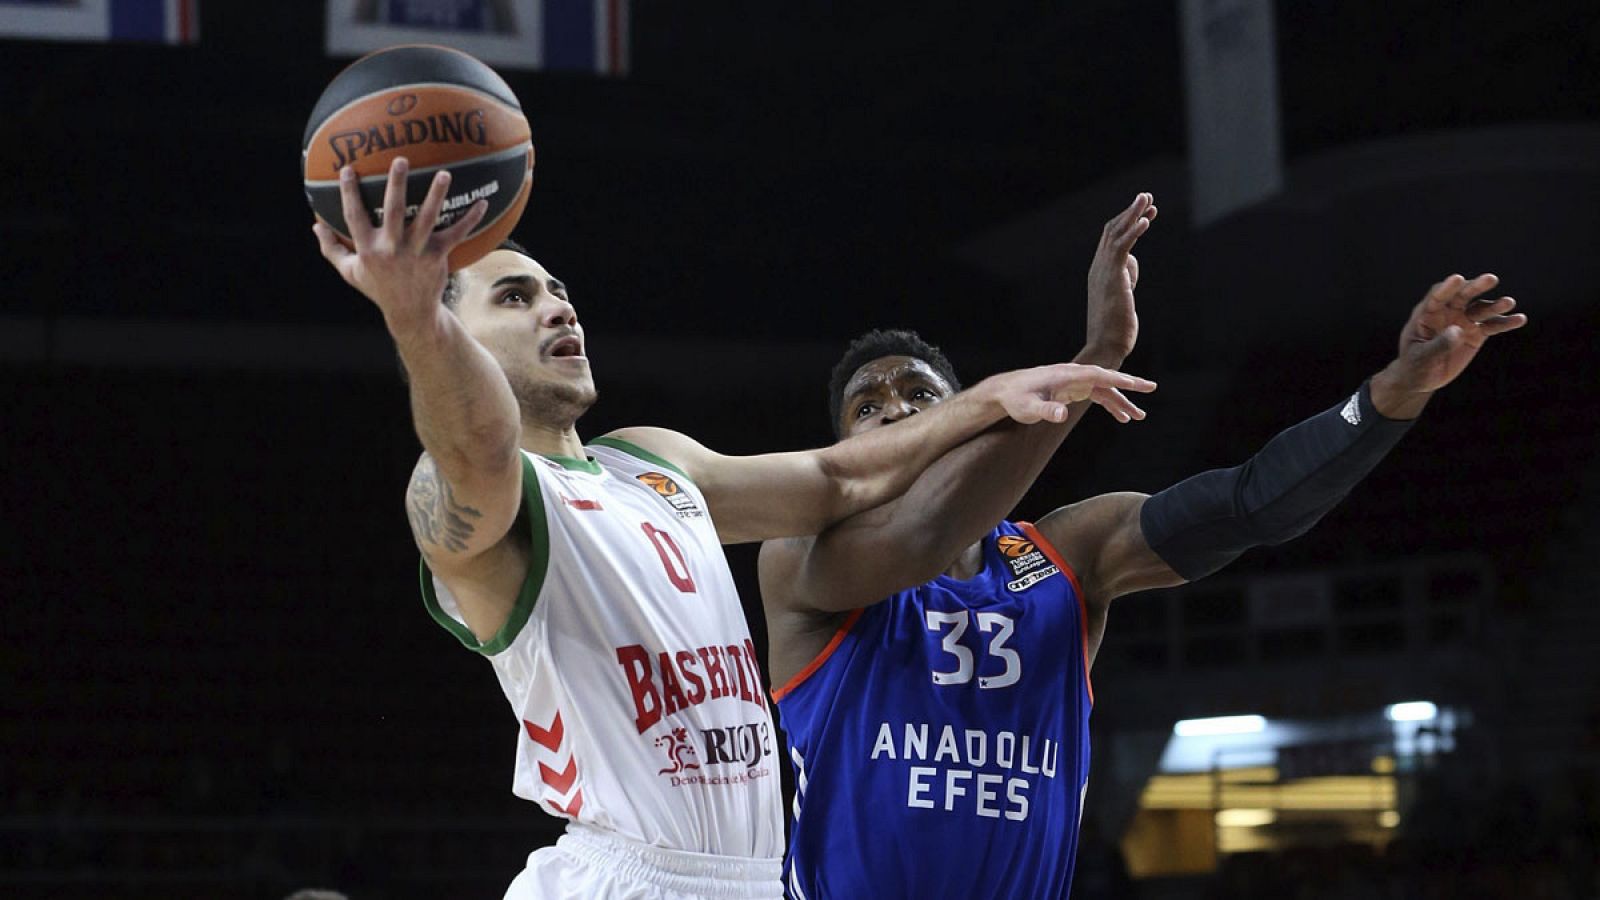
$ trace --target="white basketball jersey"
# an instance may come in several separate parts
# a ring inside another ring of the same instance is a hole
[[[600,438],[583,461],[524,454],[524,514],[532,537],[533,559],[511,619],[492,640],[480,643],[466,628],[447,588],[423,568],[423,595],[434,617],[468,646],[488,656],[520,725],[513,792],[563,817],[662,848],[720,855],[777,858],[784,852],[776,736],[742,607],[703,496],[673,464],[624,441]]]

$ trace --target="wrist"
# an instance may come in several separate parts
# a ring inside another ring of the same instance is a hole
[[[383,314],[386,327],[397,344],[406,344],[426,340],[444,333],[448,326],[447,318],[453,315],[441,302],[422,309],[403,311],[384,309]]]
[[[1003,418],[1008,415],[1002,399],[1005,389],[1006,379],[1013,377],[1014,373],[1007,372],[989,376],[980,381],[961,393],[968,396],[970,402],[976,403],[983,412],[984,418]]]
[[[1374,409],[1385,418],[1396,420],[1414,419],[1419,415],[1431,397],[1433,392],[1416,387],[1412,382],[1396,372],[1393,362],[1369,379],[1369,395]]]

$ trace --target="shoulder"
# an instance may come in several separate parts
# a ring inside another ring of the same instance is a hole
[[[1136,522],[1139,511],[1148,495],[1135,492],[1119,492],[1100,495],[1058,508],[1040,519],[1035,525],[1039,532],[1059,548],[1064,544],[1093,543],[1106,537],[1112,530],[1122,526],[1131,519]]]
[[[704,469],[706,461],[714,455],[697,441],[679,432],[657,427],[630,427],[611,432],[589,442],[591,446],[607,447],[667,468],[693,481]]]

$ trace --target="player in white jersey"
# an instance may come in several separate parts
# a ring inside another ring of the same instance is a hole
[[[1117,389],[1153,390],[1150,382],[1091,366],[1057,365],[994,376],[912,423],[814,451],[745,457],[722,457],[682,434],[655,428],[628,428],[584,446],[574,426],[596,398],[581,327],[565,287],[518,248],[497,250],[454,275],[445,258],[483,216],[483,202],[451,227],[432,232],[447,194],[448,174],[438,174],[412,225],[404,221],[405,160],[391,167],[379,226],[362,207],[352,172],[341,173],[344,208],[355,248],[345,247],[323,224],[315,226],[324,256],[380,309],[409,376],[414,423],[425,450],[407,490],[407,512],[425,564],[424,592],[432,613],[467,645],[489,656],[520,725],[515,792],[571,821],[558,846],[534,852],[507,897],[777,897],[783,840],[773,730],[745,620],[719,544],[810,533],[900,495],[938,455],[1007,416],[1022,422],[1062,421],[1069,403],[1091,398],[1125,420],[1135,409]]]

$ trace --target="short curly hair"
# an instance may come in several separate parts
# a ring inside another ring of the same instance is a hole
[[[840,419],[845,389],[854,373],[868,363],[885,356],[908,356],[925,362],[956,391],[961,390],[961,384],[950,361],[939,348],[926,342],[914,331],[903,329],[874,329],[854,339],[831,371],[828,390],[829,407],[831,427],[836,438],[842,437]]]

